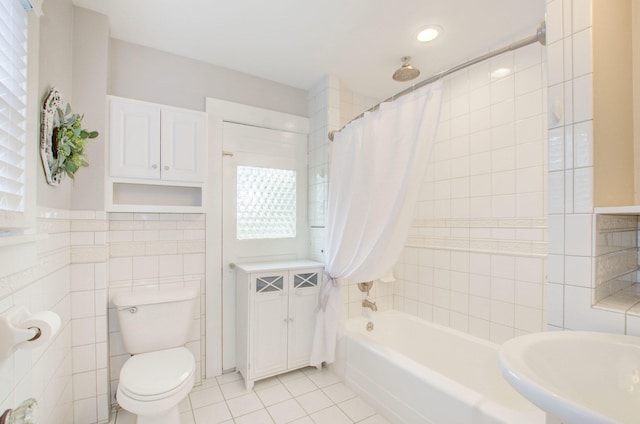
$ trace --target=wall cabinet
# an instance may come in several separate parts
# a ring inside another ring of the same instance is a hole
[[[112,177],[124,177],[176,181],[203,182],[205,175],[206,113],[171,108],[149,103],[111,97],[109,108],[110,112],[109,131],[110,173]]]
[[[110,210],[157,211],[169,211],[163,205],[174,211],[190,211],[194,208],[202,208],[202,186],[206,177],[207,116],[204,112],[182,109],[124,98],[109,96],[109,130],[108,145],[109,169],[107,193],[107,205]],[[148,193],[154,194],[140,197],[140,193]]]
[[[323,276],[323,267],[320,262],[306,261],[297,261],[248,264],[238,265],[236,270],[237,288],[236,352],[238,370],[244,378],[248,390],[258,380],[309,365],[320,283]]]

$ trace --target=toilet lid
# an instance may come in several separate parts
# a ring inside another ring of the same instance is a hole
[[[195,360],[191,352],[184,347],[176,348],[135,355],[128,359],[120,371],[120,384],[127,393],[137,397],[154,396],[173,391],[180,386],[195,372]]]

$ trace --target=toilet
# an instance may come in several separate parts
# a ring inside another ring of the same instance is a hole
[[[112,298],[116,309],[124,348],[131,356],[122,367],[116,395],[116,400],[121,407],[137,416],[136,424],[180,424],[178,404],[185,398],[193,387],[196,367],[193,354],[184,346],[189,339],[199,292],[197,287],[183,287],[163,289],[142,289],[127,293],[119,293]]]

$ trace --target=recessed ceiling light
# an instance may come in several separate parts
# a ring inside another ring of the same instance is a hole
[[[423,42],[428,42],[433,40],[438,37],[441,32],[442,32],[442,28],[436,25],[430,25],[423,28],[418,32],[417,37],[418,41]]]

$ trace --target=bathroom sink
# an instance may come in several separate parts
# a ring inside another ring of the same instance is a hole
[[[514,388],[530,401],[551,415],[567,424],[602,423],[625,423],[640,422],[640,337],[591,332],[565,331],[536,333],[517,337],[506,342],[500,348],[498,358],[503,376]]]

